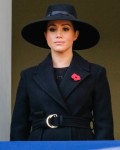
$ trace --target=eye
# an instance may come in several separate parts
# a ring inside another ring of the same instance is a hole
[[[56,29],[52,27],[48,29],[50,32],[54,32],[55,30]]]
[[[69,28],[68,27],[64,27],[63,30],[65,31],[69,31]]]

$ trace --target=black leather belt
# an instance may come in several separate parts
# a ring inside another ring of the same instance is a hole
[[[54,114],[52,114],[48,116],[47,117],[42,119],[38,119],[34,121],[32,126],[32,130],[35,130],[39,128],[52,128],[67,127],[76,127],[90,129],[90,121],[86,119],[80,119],[79,117],[69,116],[65,116]]]

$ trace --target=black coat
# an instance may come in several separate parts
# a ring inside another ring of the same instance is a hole
[[[57,86],[54,75],[52,64],[51,54],[41,63],[37,66],[28,69],[22,72],[20,82],[18,88],[11,126],[11,140],[109,140],[114,139],[113,134],[113,122],[111,106],[111,101],[109,87],[108,82],[106,76],[106,72],[104,68],[98,65],[90,63],[74,52],[73,58],[71,64],[66,73],[59,87]],[[89,128],[69,127],[49,128],[39,127],[39,124],[35,130],[33,127],[39,123],[40,119],[44,118],[51,114],[56,114],[66,116],[80,117],[83,121],[86,120],[90,123],[90,121],[94,120],[92,125],[94,130],[92,130]],[[80,80],[76,81],[70,77],[75,73],[80,76]]]

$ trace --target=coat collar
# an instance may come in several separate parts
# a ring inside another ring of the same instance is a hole
[[[71,64],[66,73],[60,85],[60,88],[65,99],[66,99],[69,94],[73,91],[75,87],[83,81],[86,77],[90,75],[89,68],[89,63],[84,59],[76,53],[74,52],[73,58]],[[80,80],[76,81],[71,78],[71,77],[74,73],[78,75],[79,77],[80,75]]]
[[[54,77],[54,73],[53,68],[51,55],[49,54],[47,58],[39,65],[35,75],[33,78],[34,80],[39,86],[42,89],[59,104],[63,108],[69,112],[68,108],[65,103],[65,99],[67,99],[68,95],[73,91],[75,87],[79,84],[89,75],[90,75],[89,68],[89,63],[76,53],[74,51],[73,56],[73,58],[69,68],[68,69],[60,85],[60,91],[58,88]],[[78,81],[74,81],[71,77],[74,72],[82,78]],[[61,89],[61,93],[60,92]],[[62,93],[62,95],[60,94]]]

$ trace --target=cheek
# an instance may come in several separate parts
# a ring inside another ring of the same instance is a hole
[[[47,42],[52,41],[53,37],[51,34],[46,34],[46,40],[49,41]]]
[[[48,42],[49,42],[51,38],[50,37],[47,33],[45,37],[47,41]]]
[[[52,46],[53,41],[53,37],[50,35],[46,35],[46,40],[49,47],[51,48]]]
[[[70,41],[71,43],[75,41],[75,37],[70,35],[70,37],[69,35],[67,39],[69,43]]]
[[[73,33],[71,33],[67,35],[66,38],[66,39],[70,41],[74,41],[76,38],[75,39],[75,34]]]

